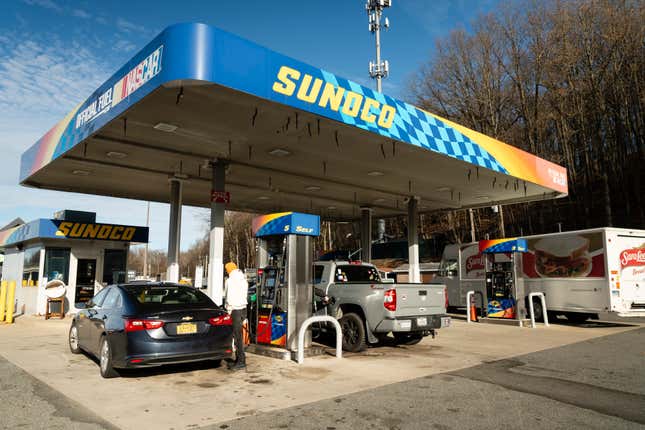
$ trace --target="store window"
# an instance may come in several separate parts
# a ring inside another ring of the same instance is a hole
[[[40,264],[40,255],[41,247],[33,247],[27,248],[24,252],[24,260],[23,267],[22,286],[25,287],[32,287],[38,285]]]
[[[63,282],[67,285],[69,281],[70,255],[70,248],[46,248],[45,259],[45,270],[44,275],[47,279],[47,281],[58,280]]]
[[[106,285],[118,284],[126,282],[126,274],[127,254],[125,250],[111,250],[105,249],[104,259],[103,282]]]

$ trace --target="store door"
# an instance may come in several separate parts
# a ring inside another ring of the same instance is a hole
[[[94,295],[96,271],[96,259],[78,259],[76,279],[75,303],[85,303],[91,299]]]

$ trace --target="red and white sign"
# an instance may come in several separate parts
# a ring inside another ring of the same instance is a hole
[[[478,255],[469,256],[466,260],[466,266],[467,272],[470,272],[476,270],[483,270],[485,267],[485,256],[482,254],[476,254]]]
[[[229,204],[230,202],[230,193],[225,191],[218,191],[212,190],[211,193],[211,202]]]
[[[645,265],[645,248],[634,248],[632,249],[625,250],[620,253],[620,259],[621,269],[631,266],[638,266]]]

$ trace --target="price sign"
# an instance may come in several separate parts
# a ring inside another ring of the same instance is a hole
[[[229,204],[230,202],[230,194],[229,192],[212,190],[211,193],[211,202]]]

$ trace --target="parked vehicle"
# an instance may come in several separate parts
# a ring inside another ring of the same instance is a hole
[[[392,332],[398,343],[409,344],[419,343],[424,336],[434,335],[436,329],[450,326],[450,319],[446,314],[447,298],[445,285],[439,284],[398,284],[382,279],[376,267],[371,264],[345,261],[323,261],[314,263],[314,313],[334,316],[339,320],[343,333],[343,349],[351,352],[362,351],[368,343],[376,343]]]
[[[88,302],[73,318],[69,332],[69,346],[72,353],[78,354],[82,350],[100,359],[100,375],[106,378],[118,376],[116,369],[156,366],[165,364],[230,358],[232,351],[232,320],[229,314],[212,302],[210,298],[195,288],[183,285],[164,283],[132,283],[106,287]]]
[[[516,273],[524,280],[525,302],[528,307],[528,293],[541,292],[545,294],[547,309],[552,316],[563,315],[572,321],[579,322],[598,317],[598,312],[613,312],[623,317],[636,316],[645,316],[645,231],[614,228],[599,228],[586,230],[530,236],[526,237],[528,249],[517,262]],[[438,280],[448,286],[448,299],[450,307],[466,307],[466,293],[471,290],[485,294],[484,261],[477,242],[458,245],[449,245],[444,250]],[[536,298],[536,314],[541,316],[541,304]]]

